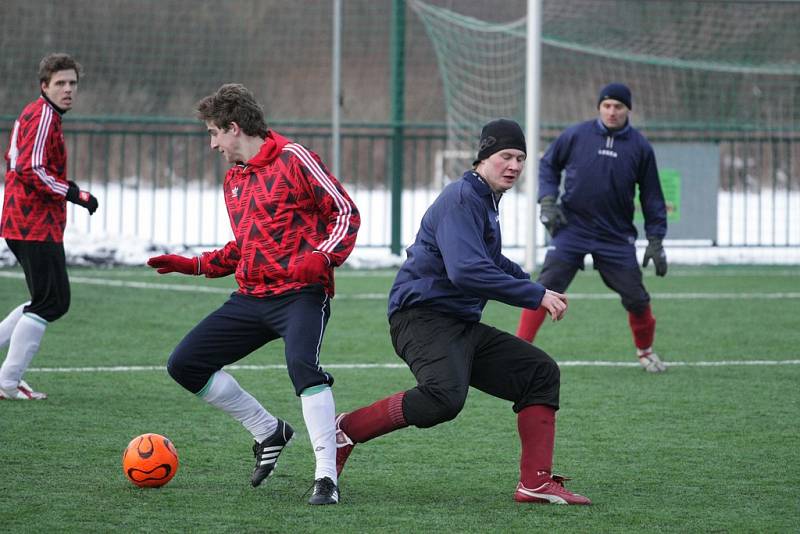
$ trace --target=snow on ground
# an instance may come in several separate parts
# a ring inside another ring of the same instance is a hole
[[[232,236],[220,192],[189,188],[169,190],[140,190],[108,184],[93,192],[99,197],[101,209],[90,218],[84,209],[69,205],[65,247],[69,265],[142,265],[153,255],[169,252],[189,255],[221,246]],[[707,243],[665,240],[669,262],[681,264],[800,264],[800,192],[776,195],[746,195],[720,193],[718,205],[718,243],[726,246],[711,246]],[[358,190],[350,193],[361,211],[362,223],[356,247],[346,265],[355,268],[389,268],[398,266],[404,258],[391,253],[384,244],[390,242],[391,202],[386,191]],[[510,192],[501,205],[501,220],[506,257],[524,263],[526,208],[523,193]],[[430,190],[404,192],[401,237],[406,246],[412,242],[421,217],[438,192]],[[15,261],[4,241],[0,240],[0,265],[14,265]],[[182,243],[214,243],[203,247],[188,248]],[[537,251],[537,265],[542,263],[546,249]],[[643,256],[645,241],[639,241],[639,257]],[[738,246],[757,243],[763,246]]]

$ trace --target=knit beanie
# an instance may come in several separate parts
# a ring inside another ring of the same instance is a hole
[[[477,156],[473,164],[474,165],[483,160],[489,158],[492,154],[505,149],[518,149],[526,154],[526,141],[522,129],[518,123],[509,119],[496,119],[488,123],[482,128]]]
[[[621,83],[611,83],[602,89],[599,94],[597,106],[599,106],[601,102],[607,99],[611,99],[616,100],[624,104],[629,110],[632,109],[632,98],[630,89],[625,85]]]

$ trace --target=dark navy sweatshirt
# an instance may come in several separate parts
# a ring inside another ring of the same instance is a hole
[[[628,124],[618,131],[609,131],[598,118],[570,126],[550,145],[541,160],[539,170],[539,199],[545,196],[558,197],[562,171],[565,171],[563,192],[561,196],[561,204],[570,226],[581,234],[613,242],[632,243],[638,235],[633,223],[635,186],[639,186],[639,196],[645,221],[646,237],[665,237],[667,228],[666,207],[658,175],[655,156],[652,147],[642,134]]]
[[[501,253],[501,238],[498,206],[501,195],[496,195],[475,171],[467,171],[460,179],[446,186],[424,215],[414,243],[406,250],[407,258],[397,274],[389,296],[388,315],[412,307],[422,306],[469,321],[479,321],[488,300],[495,300],[514,306],[538,309],[545,292],[543,285],[530,281],[528,274]]]

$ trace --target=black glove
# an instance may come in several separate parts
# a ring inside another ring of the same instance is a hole
[[[652,259],[655,267],[656,275],[662,277],[666,275],[667,271],[667,258],[662,243],[662,238],[654,237],[648,237],[649,242],[645,252],[642,266],[646,268],[648,266],[650,259]]]
[[[541,207],[540,220],[552,237],[563,227],[567,225],[567,219],[560,206],[556,204],[556,198],[551,196],[544,196],[539,202]]]
[[[87,209],[91,215],[98,209],[98,201],[92,194],[87,191],[81,191],[75,182],[71,181],[68,181],[69,187],[66,196],[66,200],[81,206]]]

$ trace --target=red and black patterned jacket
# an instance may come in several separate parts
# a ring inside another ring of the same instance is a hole
[[[26,106],[15,123],[11,136],[9,148],[5,156],[7,163],[2,217],[0,217],[0,238],[30,241],[63,242],[63,234],[66,223],[67,157],[62,129],[62,111],[45,97],[41,96]]]
[[[360,221],[358,209],[340,183],[332,176],[316,154],[270,130],[258,154],[245,164],[232,167],[227,173],[223,186],[224,197],[235,239],[220,249],[201,254],[200,271],[208,278],[224,276],[234,273],[241,293],[259,297],[279,294],[309,285],[292,279],[291,272],[308,255],[315,251],[324,253],[330,261],[330,270],[325,291],[333,297],[334,289],[332,269],[344,262],[354,248]]]

